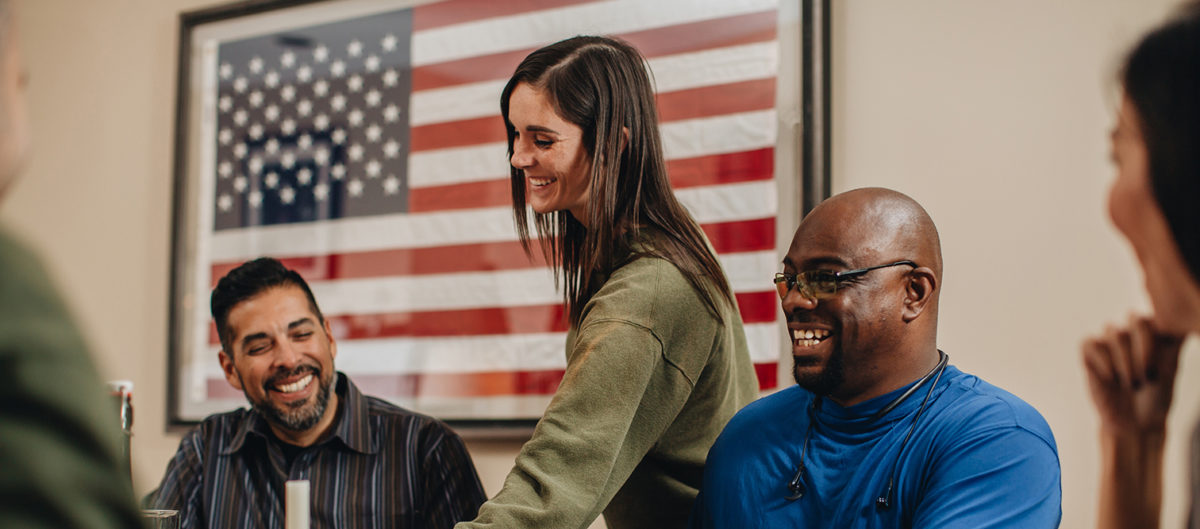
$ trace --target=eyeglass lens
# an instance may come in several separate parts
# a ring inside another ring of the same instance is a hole
[[[808,271],[796,275],[777,273],[774,280],[777,292],[782,300],[792,288],[796,288],[801,295],[809,299],[816,299],[833,295],[837,290],[837,274],[825,271]]]

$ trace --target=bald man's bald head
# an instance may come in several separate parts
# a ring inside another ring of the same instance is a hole
[[[850,267],[872,266],[884,261],[911,260],[932,270],[940,281],[942,273],[942,260],[939,235],[931,218],[921,205],[905,194],[885,188],[861,188],[838,194],[822,202],[803,219],[796,233],[797,240],[804,236],[834,242],[831,246],[838,248]]]
[[[883,188],[865,188],[842,193],[824,201],[802,220],[784,260],[782,278],[797,278],[780,290],[782,307],[793,342],[794,377],[800,385],[815,393],[829,396],[844,407],[889,392],[917,378],[937,364],[939,356],[936,346],[938,301],[942,269],[940,243],[936,228],[925,209],[907,195]]]

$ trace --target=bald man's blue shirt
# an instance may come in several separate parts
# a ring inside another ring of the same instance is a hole
[[[732,419],[709,452],[701,492],[696,501],[691,522],[692,528],[776,528],[780,527],[863,528],[1054,528],[1061,520],[1060,469],[1056,446],[1048,424],[1035,409],[1012,394],[948,365],[907,443],[900,449],[928,389],[920,388],[879,420],[872,417],[908,387],[844,409],[826,398],[812,411],[815,395],[799,387],[791,387],[750,404]],[[788,484],[796,472],[805,435],[811,421],[813,426],[804,463],[805,496],[788,501]],[[884,494],[894,466],[896,479],[890,509],[877,509],[876,499]]]

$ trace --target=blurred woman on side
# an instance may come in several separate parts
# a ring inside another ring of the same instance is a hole
[[[1093,400],[1100,414],[1103,467],[1097,527],[1150,529],[1159,527],[1166,423],[1175,381],[1181,343],[1185,336],[1200,330],[1200,2],[1186,4],[1176,18],[1146,36],[1130,53],[1121,75],[1124,96],[1112,138],[1112,155],[1118,174],[1109,195],[1109,211],[1113,222],[1130,243],[1140,263],[1154,314],[1109,327],[1104,333],[1083,343],[1083,356]],[[1200,437],[1193,435],[1190,527],[1200,527],[1200,472]]]

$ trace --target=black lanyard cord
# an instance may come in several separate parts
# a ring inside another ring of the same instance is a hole
[[[913,422],[900,446],[900,449],[896,459],[893,463],[886,490],[884,495],[876,498],[876,507],[881,510],[890,508],[893,488],[900,457],[909,440],[912,436],[920,417],[925,409],[934,389],[937,385],[948,361],[948,355],[939,350],[940,357],[938,365],[935,368],[937,375],[934,380],[915,416]]]
[[[921,404],[900,447],[901,454],[915,431],[916,425],[924,411],[933,393],[948,362],[948,355],[939,350],[939,360],[933,369],[922,377],[910,388],[872,416],[872,420],[877,420],[895,408],[933,377],[933,382]],[[800,499],[806,492],[804,481],[806,451],[816,419],[816,413],[822,398],[818,396],[809,408],[809,421],[804,437],[798,465],[795,474],[787,484],[788,494],[784,497],[791,502]],[[876,507],[881,510],[890,508],[896,473],[899,461],[899,454],[892,467],[885,493],[876,499]]]

